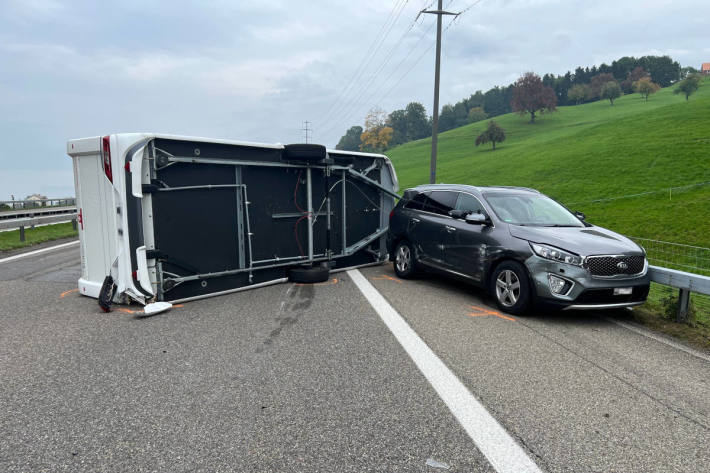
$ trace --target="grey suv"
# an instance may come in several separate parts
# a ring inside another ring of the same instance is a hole
[[[408,279],[421,269],[437,271],[470,281],[490,292],[501,310],[514,314],[524,313],[533,302],[549,303],[567,309],[595,309],[624,307],[642,304],[648,295],[649,288],[648,265],[644,249],[626,237],[586,222],[582,213],[573,213],[557,202],[535,190],[524,188],[435,184],[408,189],[390,215],[390,223],[387,241],[390,258],[399,277]]]

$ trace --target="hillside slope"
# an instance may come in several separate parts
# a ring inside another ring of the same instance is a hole
[[[710,185],[701,185],[682,190],[665,191],[601,202],[589,202],[700,183],[710,182],[710,80],[706,79],[687,103],[682,95],[674,95],[671,88],[662,89],[646,102],[637,94],[620,97],[612,106],[606,101],[559,108],[557,112],[544,115],[533,125],[528,118],[513,113],[494,118],[506,130],[507,140],[492,151],[490,146],[474,147],[475,138],[485,127],[488,120],[465,126],[440,134],[437,182],[483,185],[510,185],[534,187],[577,210],[584,211],[591,222],[634,236],[710,247]],[[431,142],[427,139],[405,144],[387,151],[397,170],[402,189],[427,182]]]

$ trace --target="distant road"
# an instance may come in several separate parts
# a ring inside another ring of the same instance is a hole
[[[74,292],[80,270],[77,244],[0,262],[0,450],[0,471],[296,471],[503,472],[511,465],[494,461],[496,453],[509,451],[518,464],[549,472],[703,471],[710,462],[710,361],[614,323],[619,314],[545,313],[527,317],[510,317],[497,311],[472,287],[434,277],[401,282],[387,265],[363,269],[356,273],[334,273],[328,283],[313,285],[282,284],[186,304],[151,318],[137,318],[138,306],[119,307],[109,314],[101,314],[95,301]],[[477,403],[502,430],[496,436],[488,423],[461,426],[459,414],[472,411]],[[449,379],[427,371],[434,356],[464,391],[452,391]],[[385,325],[379,297],[405,325]],[[353,279],[360,276],[375,292],[366,297]],[[447,398],[452,392],[469,393],[471,397]]]

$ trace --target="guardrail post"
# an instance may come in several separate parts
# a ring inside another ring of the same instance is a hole
[[[75,217],[71,219],[72,225],[72,227],[73,231],[77,231],[77,218]]]
[[[688,321],[688,317],[690,297],[690,291],[687,289],[679,289],[678,310],[676,320],[676,322],[681,323],[685,323]]]
[[[25,228],[23,225],[19,227],[19,230],[20,242],[24,242],[25,240]]]

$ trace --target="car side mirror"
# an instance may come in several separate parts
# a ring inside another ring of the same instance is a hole
[[[470,224],[489,225],[491,223],[490,219],[487,215],[480,213],[471,213],[465,216],[465,221]]]
[[[453,218],[460,219],[465,217],[467,213],[465,210],[455,209],[448,211],[448,215],[452,217]]]
[[[578,211],[575,211],[574,214],[578,219],[583,221],[586,219],[586,215],[582,212]]]

